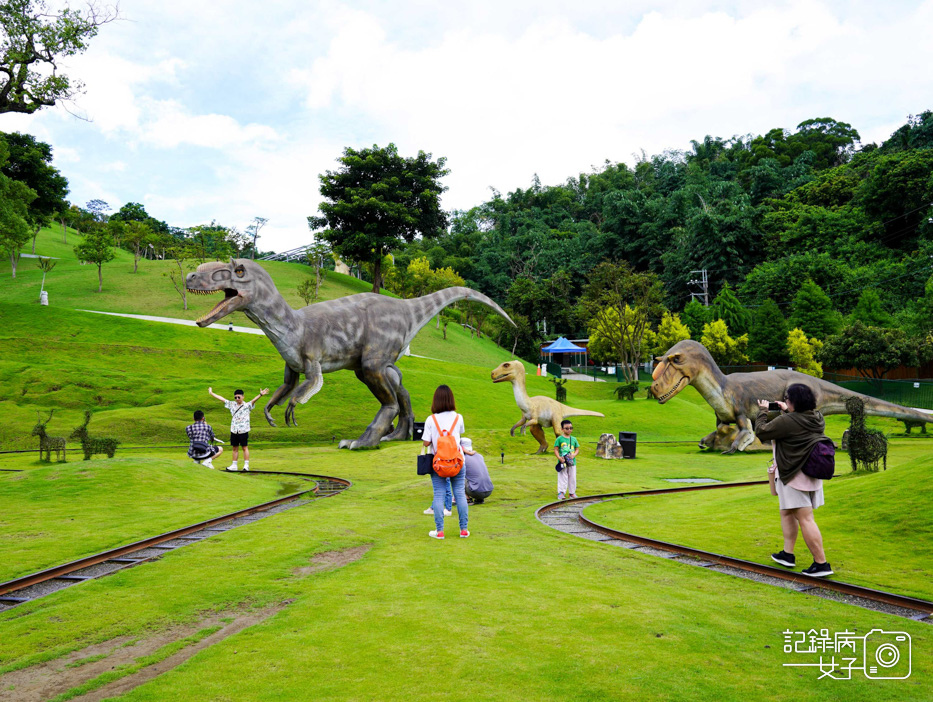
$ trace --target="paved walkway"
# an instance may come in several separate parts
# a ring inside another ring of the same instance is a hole
[[[183,319],[146,315],[107,312],[83,309],[78,309],[81,311],[112,316],[175,324],[186,326],[197,326],[195,321]],[[241,333],[246,333],[258,335],[265,335],[261,329],[221,324],[217,323],[206,327],[213,329],[230,330]]]

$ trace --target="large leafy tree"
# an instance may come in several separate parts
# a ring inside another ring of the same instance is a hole
[[[26,185],[3,174],[2,167],[6,162],[9,151],[4,141],[0,140],[0,250],[10,258],[12,277],[15,278],[20,254],[30,235],[28,223],[28,207],[37,194]]]
[[[918,343],[910,338],[901,330],[866,326],[858,321],[826,340],[820,356],[824,366],[837,369],[855,368],[865,378],[880,379],[890,371],[902,365],[914,365],[917,360]]]
[[[52,149],[50,145],[37,140],[32,135],[17,133],[0,133],[0,139],[6,142],[9,152],[9,160],[0,170],[12,179],[22,182],[37,194],[28,207],[28,217],[32,232],[32,253],[35,254],[35,245],[36,237],[41,227],[47,225],[55,214],[67,209],[68,182],[52,164]]]
[[[43,0],[1,0],[0,5],[0,114],[14,112],[29,114],[62,100],[67,100],[83,90],[82,84],[59,72],[59,61],[86,51],[90,40],[97,34],[99,27],[117,18],[117,9],[90,2],[84,11],[67,8],[55,11]]]
[[[886,327],[890,326],[892,318],[883,308],[880,296],[876,289],[866,288],[862,293],[857,304],[852,313],[852,317],[853,321],[860,321],[867,326],[880,327]]]
[[[440,196],[446,189],[439,180],[449,173],[443,157],[433,160],[430,154],[420,151],[414,158],[400,155],[395,145],[390,143],[387,147],[375,146],[358,150],[347,147],[338,161],[341,167],[320,175],[322,202],[319,206],[320,216],[308,216],[308,224],[343,257],[373,265],[373,292],[379,293],[382,283],[382,260],[391,250],[418,237],[435,238],[447,225],[447,216],[440,207]]]
[[[712,320],[711,309],[705,306],[694,297],[685,307],[680,316],[682,322],[686,325],[690,332],[690,338],[699,342],[702,334],[703,326]]]
[[[596,266],[589,274],[583,297],[579,304],[580,317],[585,320],[592,334],[603,337],[614,350],[614,357],[622,364],[620,369],[625,379],[630,382],[638,382],[637,365],[643,358],[643,344],[652,320],[660,317],[663,312],[663,289],[657,276],[650,272],[637,272],[625,261],[614,262],[606,261]]]
[[[749,354],[752,360],[773,365],[784,364],[787,359],[787,323],[777,304],[769,298],[754,311],[749,332]]]
[[[838,313],[834,309],[831,300],[817,283],[807,279],[801,287],[793,301],[790,323],[793,327],[801,329],[808,335],[822,340],[836,332],[839,327]]]
[[[729,330],[734,334],[741,335],[748,332],[750,321],[750,314],[741,304],[728,283],[726,283],[714,300],[711,307],[712,319],[721,319],[726,322]]]
[[[720,318],[704,325],[701,342],[707,349],[715,361],[721,366],[741,365],[748,362],[748,357],[745,352],[748,344],[748,335],[744,334],[735,338],[731,337],[726,322]]]

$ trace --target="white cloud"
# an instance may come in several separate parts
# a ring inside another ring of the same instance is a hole
[[[527,186],[536,172],[545,183],[557,183],[606,159],[631,162],[633,152],[689,147],[689,140],[790,127],[809,117],[829,116],[852,123],[867,141],[881,141],[910,114],[931,107],[933,47],[925,35],[933,22],[933,1],[902,9],[850,2],[695,3],[682,0],[568,3],[564,0],[374,3],[323,1],[269,3],[124,0],[123,11],[132,21],[108,25],[73,66],[88,88],[78,103],[94,121],[88,125],[52,110],[32,118],[0,117],[0,130],[15,123],[55,145],[57,161],[72,182],[73,198],[143,202],[153,215],[180,226],[215,220],[244,228],[255,214],[270,218],[260,248],[291,248],[308,240],[305,217],[317,210],[318,174],[331,167],[344,147],[395,142],[404,154],[422,149],[448,158],[446,207],[468,207],[489,198],[488,185],[506,191]]]

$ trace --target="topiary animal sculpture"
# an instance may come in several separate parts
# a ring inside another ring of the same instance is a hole
[[[885,470],[888,445],[885,435],[878,430],[870,429],[865,426],[865,402],[859,397],[854,396],[848,398],[845,403],[846,410],[851,418],[851,424],[848,433],[848,451],[853,471],[856,471],[859,463],[869,472],[876,472],[881,461]]]
[[[91,411],[85,411],[85,419],[84,424],[79,427],[75,428],[69,438],[80,440],[84,456],[84,460],[88,460],[95,454],[104,453],[109,458],[113,458],[117,446],[120,442],[113,438],[105,438],[91,437],[88,432],[88,425],[91,418]]]
[[[556,395],[555,396],[557,401],[562,403],[566,401],[567,394],[565,384],[568,383],[566,379],[559,380],[553,377],[549,379],[555,386]]]
[[[39,452],[39,459],[42,460],[43,450],[45,453],[45,461],[51,462],[50,454],[53,449],[56,453],[56,461],[66,461],[66,438],[50,436],[46,433],[46,426],[53,416],[54,410],[51,410],[45,422],[41,421],[40,413],[37,410],[37,423],[31,432],[31,436],[38,436],[40,441]]]

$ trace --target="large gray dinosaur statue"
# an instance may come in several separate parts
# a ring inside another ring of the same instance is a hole
[[[411,439],[414,421],[409,394],[402,384],[402,374],[395,364],[420,329],[443,308],[458,300],[471,300],[486,304],[514,325],[506,313],[488,297],[469,288],[455,287],[417,298],[406,300],[370,293],[364,293],[318,303],[296,310],[289,306],[277,290],[270,276],[260,265],[246,259],[232,259],[229,263],[217,262],[204,263],[186,277],[186,289],[197,294],[224,292],[225,298],[196,322],[203,328],[235,311],[241,311],[261,328],[286,362],[284,382],[271,396],[264,410],[269,425],[276,426],[269,410],[290,397],[285,413],[286,424],[295,425],[294,411],[297,403],[305,403],[323,387],[323,374],[339,370],[353,370],[383,406],[364,433],[356,441],[342,440],[338,446],[351,449],[377,446],[381,440]],[[393,432],[392,423],[397,416],[399,421]],[[301,373],[306,379],[299,384]]]
[[[929,414],[850,391],[824,380],[791,370],[778,370],[724,375],[703,344],[686,339],[677,343],[662,356],[657,357],[658,365],[654,370],[651,391],[662,405],[689,385],[693,385],[715,411],[717,430],[700,441],[701,448],[719,445],[726,435],[733,439],[724,453],[743,451],[755,441],[752,418],[758,413],[757,399],[773,401],[782,400],[789,385],[796,383],[805,384],[813,390],[817,407],[824,415],[846,413],[846,399],[855,395],[863,400],[865,414],[919,422],[933,422],[933,414]],[[737,432],[728,431],[727,425],[737,424]]]

